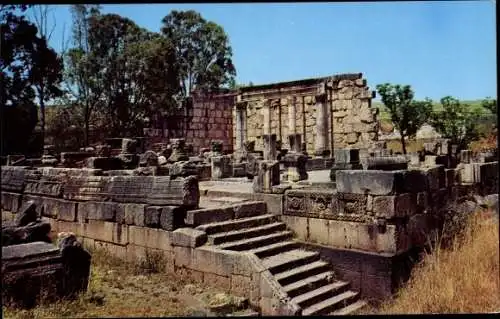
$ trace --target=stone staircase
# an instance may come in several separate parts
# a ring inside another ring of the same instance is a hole
[[[255,216],[201,225],[196,228],[205,231],[208,236],[208,244],[224,250],[247,252],[255,253],[265,268],[272,274],[282,290],[286,293],[293,303],[301,307],[301,315],[340,315],[353,314],[368,303],[358,298],[360,293],[350,290],[350,283],[336,279],[331,266],[328,262],[321,260],[319,253],[305,250],[300,248],[300,243],[293,239],[293,233],[287,229],[286,224],[279,220],[279,216],[270,214],[264,214]]]

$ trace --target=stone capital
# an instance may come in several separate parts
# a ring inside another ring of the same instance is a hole
[[[235,107],[238,110],[242,110],[246,109],[246,108],[248,104],[248,102],[244,101],[238,101],[240,102],[236,102]]]
[[[326,103],[327,99],[327,94],[325,93],[321,94],[317,94],[315,95],[316,103]]]

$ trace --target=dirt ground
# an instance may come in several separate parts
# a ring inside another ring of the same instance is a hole
[[[87,317],[154,317],[177,316],[215,316],[216,314],[210,311],[212,305],[229,304],[241,308],[244,303],[243,298],[228,295],[219,290],[196,284],[188,279],[175,275],[148,270],[139,264],[135,265],[127,264],[108,255],[103,251],[93,251],[91,274],[88,291],[81,295],[79,299],[72,301],[61,301],[50,304],[42,302],[36,308],[29,310],[22,310],[3,307],[3,318],[31,318],[64,317],[78,318]]]

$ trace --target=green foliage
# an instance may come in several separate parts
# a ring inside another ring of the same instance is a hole
[[[441,99],[441,103],[443,111],[433,113],[431,117],[431,124],[443,137],[451,139],[452,143],[459,145],[462,148],[466,148],[469,143],[479,137],[478,125],[481,114],[480,110],[476,109],[472,110],[468,104],[462,103],[458,100],[450,96],[448,96]]]
[[[27,20],[24,15],[28,6],[2,5],[0,9],[1,24],[0,28],[2,49],[1,54],[1,78],[2,82],[0,95],[2,116],[4,123],[2,138],[3,146],[2,153],[7,154],[13,152],[27,152],[28,144],[33,138],[31,135],[38,121],[36,106],[34,100],[36,95],[34,88],[38,89],[40,84],[46,88],[47,96],[54,96],[60,93],[57,88],[57,84],[60,78],[61,66],[56,54],[47,44],[46,39],[37,36],[37,27]]]
[[[488,97],[482,101],[481,102],[481,106],[489,111],[494,114],[497,114],[498,111],[497,106],[497,101],[496,99],[492,99]]]
[[[115,14],[108,14],[104,15],[94,15],[89,20],[89,38],[90,50],[87,56],[99,70],[97,80],[101,89],[101,105],[107,118],[112,133],[121,136],[142,134],[142,125],[146,117],[153,116],[157,113],[167,114],[173,106],[177,105],[173,97],[179,91],[178,74],[175,51],[170,42],[159,35],[140,28],[132,21]]]
[[[175,48],[179,64],[181,97],[185,97],[190,96],[191,92],[196,89],[217,88],[233,83],[236,71],[232,62],[232,50],[229,44],[229,40],[223,28],[215,23],[210,21],[206,21],[200,14],[192,10],[186,11],[176,11],[174,10],[162,20],[163,24],[162,32],[164,36],[172,42]]]
[[[383,84],[377,85],[377,90],[381,97],[382,102],[390,114],[392,122],[401,135],[401,141],[404,155],[406,152],[405,137],[414,137],[420,127],[427,121],[432,110],[432,101],[428,99],[421,101],[414,101],[414,93],[409,85],[402,86],[400,85],[392,85],[387,83]]]

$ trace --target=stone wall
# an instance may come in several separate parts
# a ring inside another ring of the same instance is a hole
[[[171,138],[185,138],[186,143],[192,143],[195,154],[199,152],[201,148],[209,148],[211,140],[221,140],[223,143],[223,151],[229,153],[233,153],[233,125],[232,110],[234,105],[235,91],[226,91],[207,93],[197,92],[193,93],[192,98],[186,105],[185,109],[179,111],[178,115],[167,117],[160,123],[162,127],[144,129],[145,135],[151,138],[154,143],[166,142]]]
[[[166,272],[189,276],[194,281],[206,284],[249,299],[251,305],[260,310],[263,315],[296,315],[300,309],[293,306],[279,288],[278,283],[255,255],[250,253],[222,250],[207,244],[207,234],[201,230],[183,227],[187,211],[198,206],[199,194],[198,183],[190,177],[173,179],[167,176],[102,176],[102,170],[49,168],[31,169],[24,167],[2,166],[2,180],[1,191],[2,219],[14,219],[16,213],[23,202],[34,201],[39,215],[51,224],[52,232],[73,232],[87,249],[104,249],[114,256],[130,262],[135,262],[146,259],[153,254],[163,257]],[[248,210],[248,206],[257,205],[262,213],[264,203],[244,203],[234,207],[236,216]]]
[[[288,134],[297,133],[302,135],[302,142],[306,141],[308,154],[314,154],[316,141],[318,108],[317,103],[318,96],[317,91],[320,86],[326,86],[325,90],[327,107],[328,131],[328,149],[351,147],[364,148],[368,147],[378,139],[377,109],[371,107],[371,102],[374,92],[370,91],[362,74],[345,74],[329,77],[241,88],[237,99],[239,103],[244,105],[244,110],[246,140],[256,141],[256,150],[263,150],[263,138],[265,122],[264,114],[265,104],[269,102],[270,112],[270,134],[276,134],[278,140],[282,140],[284,149],[288,147]],[[237,145],[236,123],[233,127],[234,144]],[[233,123],[237,122],[237,113],[236,108],[233,112]],[[295,132],[290,127],[290,123],[295,123]],[[289,112],[293,112],[295,116],[290,116]]]
[[[396,255],[407,251],[415,246],[422,246],[427,238],[436,230],[443,219],[442,213],[446,205],[474,194],[483,196],[498,193],[498,162],[461,164],[458,169],[446,169],[441,165],[412,170],[388,171],[343,170],[336,172],[337,190],[311,189],[286,191],[283,213],[283,218],[300,239],[310,242],[345,249],[353,249],[370,252]]]

